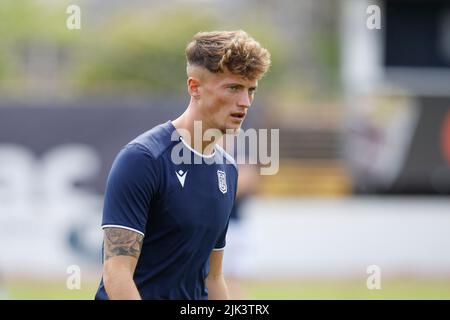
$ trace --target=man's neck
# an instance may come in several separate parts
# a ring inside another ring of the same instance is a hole
[[[188,145],[197,152],[206,156],[213,154],[215,145],[218,143],[217,139],[206,141],[203,139],[205,131],[212,128],[209,127],[208,124],[199,117],[196,117],[189,108],[180,116],[176,119],[172,121],[172,123],[184,141]]]

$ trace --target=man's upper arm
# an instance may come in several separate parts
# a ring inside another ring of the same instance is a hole
[[[142,248],[143,240],[143,235],[133,231],[121,228],[106,227],[108,228],[104,228],[104,263],[106,268],[115,267],[111,264],[116,264],[120,267],[125,267],[133,274]]]
[[[208,276],[210,278],[215,278],[219,277],[223,275],[222,269],[222,265],[224,253],[224,250],[214,250],[211,252],[210,259],[210,270]]]
[[[143,236],[136,232],[122,228],[104,228],[104,259],[105,261],[115,256],[121,255],[122,256],[130,256],[138,259],[141,251],[143,240]]]

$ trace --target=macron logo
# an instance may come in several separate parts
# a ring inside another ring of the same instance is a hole
[[[182,187],[184,187],[185,180],[187,172],[188,171],[183,172],[182,170],[178,170],[180,171],[176,172],[177,177]]]

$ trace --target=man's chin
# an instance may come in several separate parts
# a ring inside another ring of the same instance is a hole
[[[235,127],[227,128],[224,133],[224,134],[231,135],[238,135],[240,133],[241,127],[239,126],[240,127]]]

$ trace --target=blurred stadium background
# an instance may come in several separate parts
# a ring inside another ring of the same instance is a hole
[[[258,177],[258,191],[242,206],[243,248],[235,270],[244,298],[255,299],[450,299],[450,5],[449,1],[285,0],[281,1],[253,0],[102,1],[98,0],[0,0],[0,299],[92,299],[101,275],[101,209],[106,176],[120,147],[138,134],[181,113],[189,102],[185,87],[184,47],[195,32],[216,29],[245,29],[273,54],[273,67],[261,83],[246,128],[280,128],[280,169],[277,175]],[[81,30],[66,29],[66,8],[74,3],[81,8]],[[369,4],[381,7],[381,29],[369,30],[366,24]],[[381,289],[367,289],[368,267],[376,264],[381,272]],[[73,264],[81,268],[81,289],[69,290],[66,285]]]

